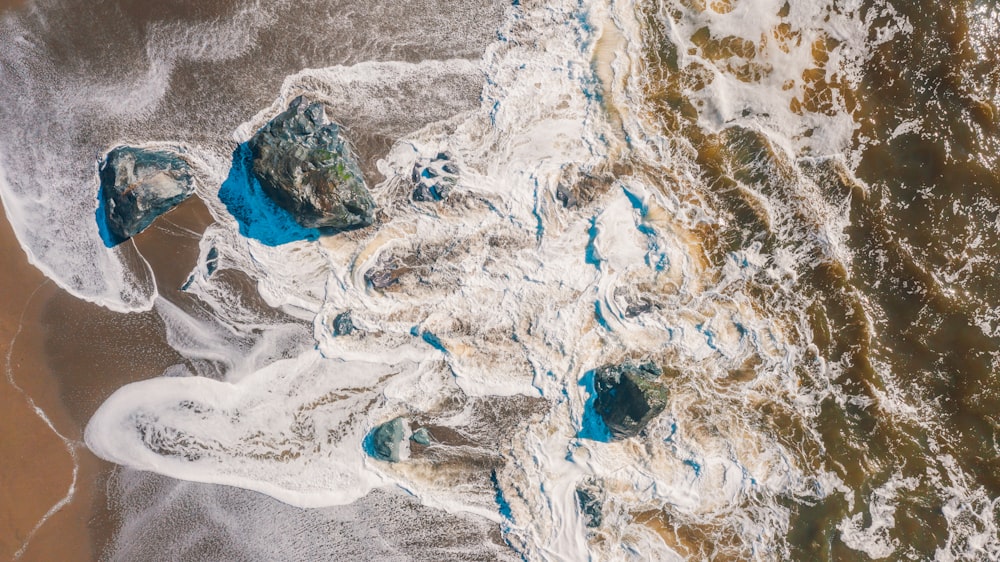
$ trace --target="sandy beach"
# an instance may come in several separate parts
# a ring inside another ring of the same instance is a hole
[[[20,553],[26,542],[31,539],[21,558],[25,560],[75,560],[90,559],[91,541],[87,526],[90,511],[85,497],[93,495],[84,482],[78,482],[71,501],[36,529],[39,522],[59,502],[68,496],[73,480],[74,467],[82,461],[90,470],[95,464],[80,444],[81,432],[64,407],[59,395],[59,385],[48,368],[44,353],[44,327],[40,316],[47,302],[60,291],[31,265],[17,242],[6,218],[3,214],[0,218],[0,282],[4,297],[0,302],[0,349],[4,362],[4,376],[0,384],[0,456],[3,460],[0,472],[0,558],[11,559]],[[55,429],[70,441],[69,446],[34,410],[35,406],[44,410]],[[46,540],[47,536],[58,536],[60,540]]]
[[[77,299],[59,289],[27,262],[4,215],[0,224],[0,284],[5,298],[0,299],[0,352],[6,362],[0,397],[0,512],[0,558],[27,560],[94,560],[116,529],[116,515],[109,510],[103,483],[113,467],[91,455],[82,442],[83,427],[96,408],[117,388],[132,381],[158,376],[166,367],[184,361],[165,342],[161,320],[152,312],[123,315]],[[199,200],[192,200],[170,213],[136,238],[135,245],[155,270],[159,286],[167,297],[179,297],[177,290],[197,257],[197,241],[211,217]],[[33,410],[35,406],[45,413],[48,422]]]

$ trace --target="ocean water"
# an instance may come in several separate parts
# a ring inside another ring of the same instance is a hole
[[[1000,288],[992,266],[1000,256],[1000,176],[997,172],[1000,12],[992,2],[725,0],[469,2],[167,2],[62,2],[38,1],[0,16],[0,200],[31,262],[71,294],[123,314],[150,310],[162,320],[169,345],[186,359],[159,376],[125,385],[105,400],[86,426],[86,447],[120,467],[107,484],[117,527],[101,559],[342,559],[711,560],[1000,560],[1000,379]],[[246,175],[243,142],[299,94],[321,101],[353,138],[380,212],[371,228],[328,236],[295,228],[263,203]],[[134,244],[105,247],[95,222],[98,158],[119,143],[182,149],[196,170],[197,192],[214,219],[199,242],[199,260],[176,300]],[[638,437],[612,442],[592,419],[593,369],[628,359],[663,365],[669,406]],[[399,416],[431,432],[431,446],[404,446],[401,463],[384,463],[364,454],[371,428]],[[454,190],[441,202],[413,202],[411,172],[445,151],[460,170]],[[581,485],[597,491],[603,522],[588,528],[576,492]],[[333,322],[348,311],[357,331],[337,336]]]

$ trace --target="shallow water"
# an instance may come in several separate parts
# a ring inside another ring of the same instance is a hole
[[[63,401],[98,456],[121,465],[107,480],[108,505],[97,508],[113,531],[99,558],[311,559],[331,551],[390,559],[886,559],[985,560],[999,558],[1000,475],[997,283],[990,267],[1000,253],[996,122],[1000,15],[990,2],[848,2],[747,0],[580,3],[555,1],[501,3],[240,3],[36,2],[0,16],[0,82],[12,93],[0,107],[0,192],[5,210],[31,262],[68,293],[105,308],[69,322],[84,332],[51,332],[48,359],[64,385]],[[240,210],[253,196],[238,146],[299,93],[323,101],[352,137],[380,212],[371,228],[322,237],[292,233],[267,214]],[[200,208],[185,204],[192,225],[107,249],[95,227],[96,158],[118,143],[182,148],[196,170]],[[668,408],[637,437],[614,442],[594,423],[592,370],[625,359],[652,360],[665,368]],[[431,446],[406,446],[400,463],[379,462],[363,453],[366,433],[397,415],[430,429]],[[457,186],[442,202],[413,202],[411,172],[445,151],[459,167]],[[578,504],[577,486],[600,490],[603,523],[589,529]],[[48,325],[66,325],[74,305],[53,304]],[[333,320],[348,310],[358,331],[337,336]]]

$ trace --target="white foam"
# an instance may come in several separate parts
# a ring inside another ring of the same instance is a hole
[[[366,405],[377,396],[381,380],[392,372],[376,364],[348,364],[321,359],[315,351],[291,360],[279,361],[235,383],[220,382],[200,377],[158,378],[127,385],[116,392],[101,407],[88,424],[85,437],[88,447],[104,459],[188,480],[234,485],[256,490],[304,507],[348,503],[362,496],[384,480],[367,466],[361,445],[366,433],[374,424],[351,423],[355,415],[373,414]]]
[[[276,114],[284,110],[295,97],[302,94],[325,104],[329,118],[363,132],[377,131],[395,136],[406,134],[427,123],[447,118],[467,109],[469,94],[475,95],[481,89],[482,71],[477,61],[462,59],[427,60],[416,63],[397,61],[371,61],[319,69],[306,69],[285,78],[279,94],[273,103],[237,129],[233,136],[239,141],[244,141]]]
[[[997,520],[997,514],[1000,501],[997,497],[990,497],[984,488],[973,484],[966,473],[950,455],[941,455],[937,459],[942,471],[928,470],[931,481],[945,492],[946,500],[942,508],[942,512],[948,524],[948,536],[946,542],[935,551],[935,560],[943,562],[981,559],[992,560],[1000,558],[1000,524]]]
[[[716,6],[695,8],[677,6],[678,20],[668,16],[666,4],[657,17],[665,21],[673,42],[677,45],[678,63],[682,69],[697,65],[707,69],[707,83],[702,90],[688,89],[685,93],[699,110],[699,121],[705,128],[715,131],[737,124],[759,127],[782,135],[789,146],[821,155],[842,153],[857,125],[844,107],[843,95],[837,89],[831,90],[832,111],[794,110],[814,94],[806,77],[807,71],[835,85],[856,86],[860,65],[868,55],[868,24],[859,15],[862,6],[857,1],[831,11],[825,1],[793,2],[786,16],[779,15],[785,2],[781,0],[759,0],[727,3],[733,9],[716,11]],[[731,55],[714,59],[694,41],[701,41],[705,29],[715,41],[730,41],[720,49],[731,48]],[[814,59],[815,46],[828,40],[837,41],[840,45],[828,51],[826,63]]]
[[[67,163],[56,161],[51,155],[40,162],[31,163],[19,175],[28,175],[32,178],[24,183],[9,179],[4,169],[6,148],[0,144],[0,198],[5,214],[30,262],[47,276],[77,296],[120,312],[149,310],[157,293],[151,271],[145,261],[137,260],[133,249],[125,244],[113,249],[106,248],[99,235],[94,217],[97,205],[96,196],[88,201],[63,200],[56,194],[61,189],[80,191],[56,171]],[[88,182],[86,191],[96,194],[96,182]],[[128,270],[124,264],[127,259],[134,267]]]
[[[745,296],[724,294],[696,257],[699,247],[688,229],[705,218],[662,191],[650,188],[644,175],[624,176],[598,193],[594,205],[565,210],[554,195],[568,167],[597,170],[618,142],[595,93],[590,64],[595,36],[610,17],[599,5],[589,14],[573,4],[519,10],[505,36],[485,57],[488,80],[479,109],[414,133],[379,165],[389,177],[373,190],[387,216],[376,232],[272,247],[239,239],[217,204],[213,210],[227,223],[207,235],[228,265],[248,271],[269,303],[303,318],[315,315],[314,333],[325,359],[311,352],[220,383],[198,378],[157,379],[127,386],[106,402],[88,425],[87,444],[106,459],[187,479],[245,486],[306,507],[350,502],[373,486],[394,482],[434,505],[482,513],[483,497],[448,495],[418,475],[365,460],[360,444],[367,430],[406,408],[429,413],[458,388],[464,396],[539,395],[556,405],[543,421],[514,437],[498,485],[505,491],[519,491],[505,534],[527,557],[577,559],[590,549],[615,558],[638,552],[677,556],[644,527],[627,521],[628,509],[660,509],[670,503],[692,518],[723,518],[734,498],[747,494],[775,496],[806,487],[806,479],[781,450],[733,413],[715,412],[726,429],[716,436],[680,430],[673,443],[651,443],[656,455],[650,460],[635,442],[604,444],[577,440],[586,394],[578,382],[586,370],[632,353],[671,353],[712,380],[756,353],[765,356],[770,376],[756,383],[762,392],[789,384],[779,369],[790,352],[777,329],[756,315]],[[467,62],[406,65],[380,63],[305,72],[288,79],[278,100],[235,133],[241,140],[308,84],[322,84],[310,90],[340,92],[366,77],[473,69]],[[415,161],[442,150],[453,152],[461,169],[455,190],[445,202],[433,208],[396,200]],[[616,500],[608,514],[621,525],[623,550],[605,550],[588,541],[575,501],[574,485],[587,474],[602,478]],[[787,510],[768,503],[732,522],[759,549],[770,549],[787,524]],[[309,404],[333,393],[340,403],[320,416],[308,415],[308,424],[342,430],[345,436],[332,445],[292,436],[295,420]],[[665,305],[632,319],[618,290],[640,285],[662,288]],[[374,289],[365,274],[406,263],[409,268],[394,287]],[[224,312],[228,306],[212,292],[212,277],[198,270],[191,289]],[[674,400],[681,404],[704,393],[702,377],[685,379]],[[349,309],[358,331],[350,336],[334,336],[332,319]],[[178,323],[170,332],[194,334],[203,347],[219,339],[193,324]],[[145,441],[139,427],[170,437],[164,443]],[[348,106],[373,119],[385,106]],[[696,457],[703,473],[698,477],[683,461]],[[272,459],[286,446],[300,456]],[[187,400],[204,406],[194,410],[178,406]],[[589,458],[585,464],[567,460],[567,454]]]
[[[896,510],[895,501],[899,490],[913,490],[920,482],[915,478],[904,478],[897,473],[884,484],[873,491],[869,504],[870,525],[863,527],[864,513],[859,513],[843,520],[838,526],[841,540],[850,548],[864,553],[874,560],[890,557],[899,546],[899,541],[890,537],[889,532],[895,525],[894,515]]]

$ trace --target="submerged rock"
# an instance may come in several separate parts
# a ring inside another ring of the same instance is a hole
[[[109,152],[100,166],[101,195],[107,225],[112,234],[122,240],[130,238],[147,228],[156,218],[174,207],[194,193],[193,173],[188,163],[173,152],[123,146],[119,146]]]
[[[419,445],[429,446],[431,442],[430,435],[426,428],[421,427],[415,430],[411,436],[410,439],[416,443],[421,444]]]
[[[600,526],[603,520],[602,507],[603,501],[601,491],[595,484],[584,484],[576,487],[576,495],[579,507],[584,517],[585,525],[590,528],[596,528]]]
[[[252,172],[266,194],[281,207],[290,212],[298,223],[307,228],[329,228],[344,230],[366,226],[372,223],[375,204],[369,193],[353,151],[342,135],[338,124],[327,121],[323,104],[316,102],[308,103],[300,96],[292,101],[288,109],[274,118],[252,137],[249,144],[252,155]]]
[[[588,205],[609,190],[615,181],[616,176],[608,173],[586,172],[571,168],[564,171],[557,186],[555,197],[564,207],[569,209]]]
[[[400,462],[400,446],[403,440],[405,431],[405,422],[403,418],[398,417],[390,421],[377,426],[370,434],[370,452],[373,458],[384,461],[391,462]]]
[[[596,370],[594,377],[594,385],[597,396],[594,405],[595,412],[600,415],[615,439],[623,439],[635,436],[647,425],[649,421],[665,409],[667,401],[667,389],[656,381],[661,375],[660,369],[651,363],[639,365],[625,363],[620,365],[607,365]]]

